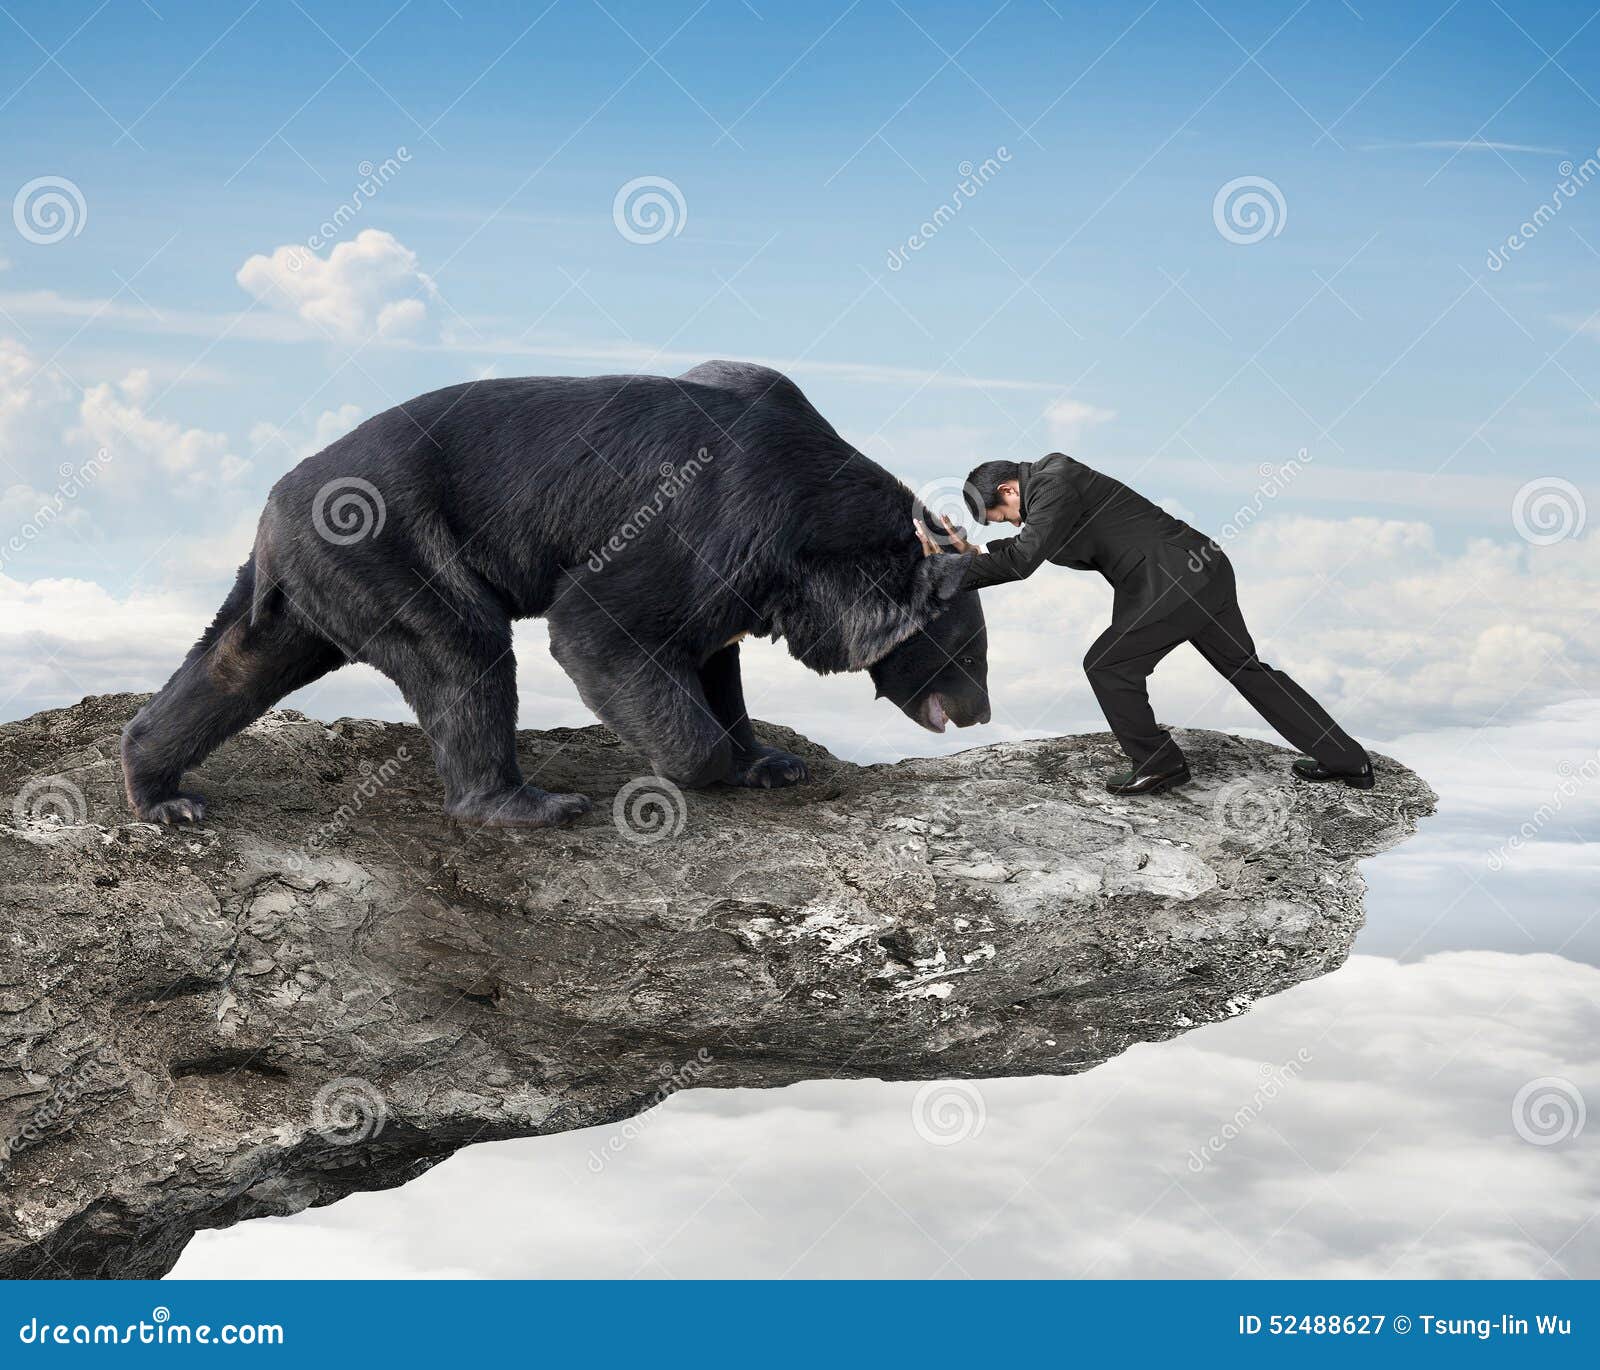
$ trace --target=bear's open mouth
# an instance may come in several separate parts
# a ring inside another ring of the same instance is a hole
[[[926,697],[921,708],[918,720],[925,728],[938,733],[944,732],[948,721],[948,714],[942,697],[936,692],[932,692]]]

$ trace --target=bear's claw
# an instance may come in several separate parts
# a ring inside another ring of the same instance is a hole
[[[754,788],[782,788],[809,781],[809,770],[803,758],[775,748],[765,747],[746,762],[742,757],[727,782],[731,785]]]
[[[181,792],[171,798],[144,805],[139,815],[144,821],[172,825],[202,822],[205,816],[206,804],[199,794]]]

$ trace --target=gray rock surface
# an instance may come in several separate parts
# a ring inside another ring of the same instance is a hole
[[[1183,733],[1197,781],[1159,799],[1115,801],[1097,783],[1119,758],[1107,734],[994,745],[947,758],[858,768],[777,727],[765,737],[810,757],[815,783],[788,791],[667,794],[603,727],[520,734],[522,765],[542,786],[591,794],[596,812],[568,831],[465,830],[443,820],[427,740],[412,726],[273,713],[211,758],[197,775],[213,817],[199,830],[134,823],[122,803],[115,740],[142,697],[95,697],[0,729],[0,1275],[152,1277],[168,1271],[193,1232],[402,1184],[471,1142],[556,1132],[626,1119],[682,1087],[772,1087],[817,1077],[935,1078],[1077,1073],[1139,1042],[1169,1038],[1341,964],[1363,918],[1359,862],[1404,839],[1435,802],[1429,787],[1395,762],[1382,760],[1370,793],[1292,781],[1286,751],[1219,733]]]

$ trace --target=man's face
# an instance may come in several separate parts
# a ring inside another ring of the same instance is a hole
[[[1015,525],[1021,525],[1020,490],[1018,481],[1005,481],[998,486],[999,501],[985,512],[985,523],[994,523],[1003,522]]]

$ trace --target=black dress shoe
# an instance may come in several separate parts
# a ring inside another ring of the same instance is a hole
[[[1113,774],[1105,781],[1105,788],[1114,795],[1125,796],[1157,794],[1188,782],[1191,776],[1187,763],[1183,761],[1176,769],[1155,773],[1143,773],[1133,770]]]
[[[1374,769],[1369,759],[1359,771],[1343,771],[1327,768],[1313,758],[1303,757],[1293,763],[1293,773],[1300,779],[1315,782],[1341,781],[1348,786],[1360,789],[1372,789],[1375,783]]]

